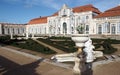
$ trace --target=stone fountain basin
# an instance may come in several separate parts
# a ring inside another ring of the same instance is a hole
[[[76,46],[79,47],[84,47],[84,43],[89,40],[89,35],[87,34],[73,34],[72,37],[73,42],[74,41]]]

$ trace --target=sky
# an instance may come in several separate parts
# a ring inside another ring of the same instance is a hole
[[[47,16],[51,15],[56,12],[60,10],[59,9],[63,6],[61,5],[65,4],[69,7],[71,8],[84,5],[91,4],[97,8],[101,11],[104,12],[104,11],[117,6],[120,5],[120,0],[0,0],[0,22],[14,23],[23,24],[28,23],[31,19],[40,17],[41,16]]]

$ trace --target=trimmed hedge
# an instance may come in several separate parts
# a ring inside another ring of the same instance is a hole
[[[56,52],[50,49],[49,48],[39,44],[31,39],[29,39],[24,42],[26,43],[15,42],[12,44],[11,45],[15,46],[20,48],[27,49],[34,51],[40,52],[44,54],[55,54]]]
[[[51,41],[50,38],[45,39],[39,38],[38,40],[48,44],[52,46],[54,46],[54,47],[69,53],[74,52],[78,49],[75,48],[75,44],[72,40],[70,41],[67,40],[63,41]],[[53,39],[53,38],[52,37],[52,39]]]
[[[6,35],[7,36],[0,36],[0,43],[7,44],[7,43],[10,39],[10,36]]]
[[[13,39],[15,40],[10,40],[10,36],[0,36],[0,43],[7,44],[7,45],[11,45],[25,49],[28,49],[32,50],[46,54],[50,54],[54,53],[52,54],[57,53],[51,50],[47,47],[45,47],[30,39],[26,40],[22,39],[22,40]],[[69,53],[72,52],[78,51],[77,50],[75,47],[75,43],[72,41],[70,37],[49,37],[51,38],[43,39],[39,38],[38,40],[39,40],[50,45],[62,50]],[[118,50],[110,45],[113,44],[120,44],[120,40],[110,39],[92,39],[93,42],[95,47],[95,49],[100,48],[102,45],[104,49],[103,52],[103,53],[108,54],[114,53],[114,52]],[[51,41],[51,39],[60,40],[64,40],[62,41]],[[25,42],[26,43],[21,43],[21,42]]]
[[[51,38],[44,39],[40,38],[38,40],[48,44],[62,50],[66,52],[74,52],[78,50],[75,48],[75,44],[70,38],[66,37],[53,37]],[[96,43],[94,44],[95,48],[96,49],[100,48],[102,45],[104,49],[103,52],[105,54],[110,54],[115,52],[116,51],[118,50],[110,45],[113,44],[119,44],[120,43],[119,40],[104,39],[103,39],[92,39],[93,43]],[[52,39],[59,40],[57,41],[51,41],[51,39]],[[63,41],[59,41],[60,40],[64,40]]]
[[[10,36],[0,36],[0,43],[4,44],[5,45],[10,45],[24,49],[26,49],[34,51],[40,52],[44,54],[55,54],[56,52],[50,49],[49,48],[39,44],[31,39],[26,40],[22,39],[21,40],[15,39],[10,39]]]

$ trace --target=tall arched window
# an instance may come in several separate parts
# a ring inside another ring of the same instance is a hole
[[[112,24],[111,29],[112,34],[115,34],[116,32],[116,28],[115,24]]]
[[[117,33],[120,33],[120,21],[117,25]]]
[[[10,34],[10,30],[11,29],[7,28],[8,30],[8,34]]]
[[[12,33],[15,34],[15,29],[13,27],[12,30],[13,28]]]
[[[110,22],[107,22],[107,33],[110,33]]]
[[[85,31],[86,29],[86,34],[89,34],[89,25],[86,25]]]
[[[98,27],[98,34],[102,34],[102,26],[100,24]]]
[[[18,28],[18,34],[20,34],[20,28]]]
[[[66,35],[67,31],[67,25],[65,21],[63,24],[63,33],[65,33]]]

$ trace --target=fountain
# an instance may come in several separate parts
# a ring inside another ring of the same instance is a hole
[[[71,38],[75,43],[76,47],[78,48],[77,52],[65,54],[61,54],[55,55],[52,57],[50,58],[56,61],[57,62],[74,62],[75,64],[73,68],[73,71],[75,75],[81,75],[82,72],[86,71],[85,67],[86,69],[86,67],[90,69],[92,68],[92,63],[95,58],[96,60],[96,57],[102,57],[103,55],[103,53],[99,51],[93,51],[94,47],[92,44],[92,40],[90,38],[88,34],[81,34],[79,33],[83,33],[84,32],[83,28],[80,27],[82,26],[78,26],[77,29],[79,34],[77,34],[73,34],[71,37]],[[83,30],[80,30],[81,28]]]

